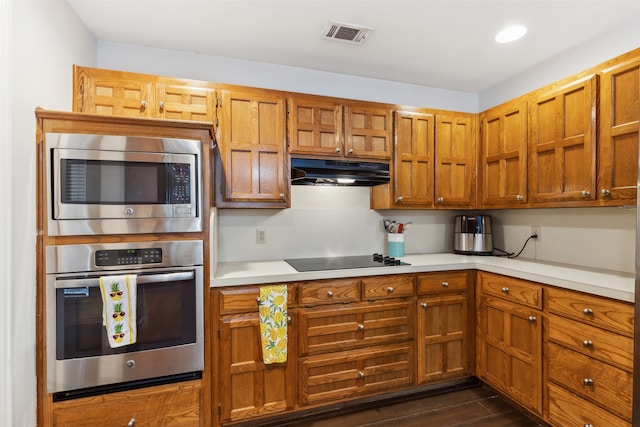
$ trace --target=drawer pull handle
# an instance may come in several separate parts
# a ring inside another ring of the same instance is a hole
[[[292,320],[291,316],[287,316],[287,323],[290,324],[291,324]]]
[[[587,387],[590,387],[594,385],[594,380],[590,378],[584,378],[583,381],[583,385]]]
[[[403,196],[398,196],[396,200],[398,203],[402,203],[403,201]]]
[[[583,314],[586,315],[593,315],[593,310],[590,308],[584,308],[583,310]]]
[[[442,203],[444,202],[444,198],[442,197],[438,197],[437,200],[438,203]]]
[[[341,149],[340,147],[336,147],[335,150],[336,153],[340,153]]]
[[[163,102],[162,100],[159,104],[159,106],[160,112],[164,112],[165,106],[164,100]]]
[[[592,424],[584,424],[584,426],[582,427],[594,427],[594,425]]]
[[[257,296],[256,301],[259,306],[261,304],[261,300],[260,297],[258,297]]]
[[[333,295],[334,295],[332,291],[328,291],[327,294],[328,297],[333,297]]]
[[[353,149],[349,149],[347,152],[347,154],[353,154],[354,150]]]
[[[536,316],[530,316],[529,315],[528,320],[530,323],[534,323],[537,319]]]
[[[365,329],[365,326],[362,324],[358,324],[358,328],[361,332],[362,331]]]
[[[447,288],[448,288],[449,285],[448,282],[444,281],[443,283],[442,281],[442,287]]]
[[[147,102],[144,100],[142,100],[140,105],[140,109],[141,111],[145,111],[145,110],[147,106]],[[134,421],[135,423],[135,420]]]
[[[523,201],[524,199],[525,198],[521,195],[519,193],[516,197],[516,200],[519,201]]]
[[[394,292],[394,288],[392,287],[388,287],[387,290],[388,293],[392,293]]]
[[[422,308],[425,309],[427,308],[428,304],[426,302],[422,302],[421,305]]]
[[[605,197],[608,196],[610,196],[611,192],[610,190],[606,189],[603,188],[601,191],[601,195]]]
[[[137,419],[134,418],[130,419],[127,425],[127,427],[134,427],[136,422],[136,420]]]
[[[593,342],[590,340],[583,340],[583,345],[585,348],[589,348],[593,347]]]
[[[508,287],[504,287],[500,290],[505,294],[509,293],[509,289]]]
[[[589,191],[585,190],[584,189],[581,193],[582,196],[585,197],[585,198],[590,196],[592,194]]]
[[[364,372],[360,371],[359,370],[358,376],[359,374],[359,378],[364,379],[365,377],[365,376]]]

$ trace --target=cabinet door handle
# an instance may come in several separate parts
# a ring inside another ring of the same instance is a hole
[[[327,294],[328,297],[333,297],[334,295],[332,291],[328,291]]]
[[[438,197],[437,200],[438,203],[442,203],[444,202],[444,198],[442,197]]]
[[[583,310],[583,314],[589,316],[589,315],[593,315],[593,310],[590,308],[584,308]]]
[[[397,202],[401,203],[403,200],[403,196],[398,196],[396,200]]]
[[[586,387],[590,387],[594,385],[594,380],[591,378],[584,378],[583,381],[583,385]]]
[[[426,302],[422,302],[421,305],[422,308],[425,309],[429,306],[428,305]]]
[[[444,281],[441,283],[442,287],[447,288],[448,288],[449,285],[447,281]]]
[[[530,316],[529,315],[528,320],[530,323],[534,323],[537,319],[536,316]]]
[[[600,192],[602,196],[606,196],[605,197],[610,195],[611,194],[610,190],[606,189],[602,188],[604,189],[601,189],[601,192]]]
[[[142,100],[140,105],[140,109],[141,111],[145,111],[147,106],[147,102],[144,100]]]
[[[582,196],[585,197],[585,198],[590,196],[590,192],[586,190],[583,190],[581,193]]]
[[[509,292],[509,288],[507,287],[502,287],[501,292],[505,294],[508,294]]]
[[[284,194],[282,193],[280,193],[279,196],[278,196],[280,200],[284,200]]]
[[[583,427],[594,427],[594,425],[592,424],[584,424]]]
[[[387,288],[387,292],[389,293],[393,293],[394,292],[394,288],[390,286],[390,287]]]
[[[583,345],[585,348],[589,348],[593,347],[593,342],[590,340],[583,340]]]
[[[359,378],[364,379],[365,377],[365,376],[364,372],[360,371],[359,370],[358,376],[359,374]]]
[[[349,149],[347,153],[348,154],[353,154],[354,150],[353,149]]]
[[[362,324],[358,324],[358,330],[363,331],[365,328],[366,327]]]
[[[260,297],[258,297],[257,296],[256,301],[259,306],[261,304],[261,300]]]
[[[336,147],[335,150],[336,153],[340,153],[341,149],[340,147]]]
[[[136,420],[137,419],[134,418],[130,419],[127,425],[127,427],[134,427],[136,422]]]
[[[287,316],[287,323],[290,324],[291,324],[292,320],[291,316]]]
[[[521,195],[519,193],[516,197],[516,200],[519,201],[523,201],[524,199],[525,198]]]
[[[164,112],[165,106],[164,100],[163,102],[162,100],[159,104],[159,108],[160,112]]]

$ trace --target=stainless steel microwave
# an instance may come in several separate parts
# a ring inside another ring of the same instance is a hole
[[[200,232],[203,228],[201,209],[201,142],[197,140],[174,139],[104,135],[47,133],[46,138],[49,198],[48,209],[48,235],[124,234],[183,232]]]

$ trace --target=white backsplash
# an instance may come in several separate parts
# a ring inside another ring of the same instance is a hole
[[[214,240],[215,256],[218,262],[279,260],[289,258],[372,254],[376,252],[386,253],[386,238],[382,225],[382,218],[389,218],[401,222],[412,222],[405,233],[405,254],[452,252],[453,216],[466,212],[438,210],[400,210],[376,211],[369,209],[369,187],[330,187],[292,186],[292,204],[290,209],[220,209],[216,211]],[[510,252],[518,252],[530,234],[531,226],[541,226],[541,238],[539,242],[531,241],[519,257],[633,273],[635,266],[635,209],[609,208],[559,208],[555,209],[520,209],[483,211],[492,216],[494,232],[494,246]],[[265,229],[266,243],[256,244],[256,228]]]

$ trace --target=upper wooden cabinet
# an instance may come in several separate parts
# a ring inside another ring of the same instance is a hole
[[[284,95],[278,92],[261,90],[222,89],[220,132],[218,141],[220,154],[219,158],[221,165],[217,165],[217,178],[216,206],[221,207],[267,207],[282,208],[290,206],[285,133],[286,112]]]
[[[212,83],[191,80],[162,77],[151,75],[74,66],[73,105],[74,111],[118,116],[159,118],[213,122],[215,115],[215,89]]]
[[[527,202],[527,100],[517,99],[481,113],[481,150],[479,171],[481,186],[481,207],[511,207],[515,205],[521,205]]]
[[[594,200],[596,179],[596,118],[597,96],[597,75],[590,75],[559,88],[553,89],[530,100],[529,105],[529,168],[528,177],[530,201],[534,203],[545,202],[575,201]]]
[[[396,206],[405,206],[425,208],[432,208],[434,204],[434,140],[435,118],[432,114],[397,111],[395,115],[395,155],[393,181],[394,198],[392,203]]]
[[[436,206],[440,208],[472,208],[476,206],[476,128],[475,124],[476,120],[474,114],[456,113],[448,115],[437,115],[435,121],[435,196]]]
[[[323,97],[297,95],[288,98],[288,118],[289,152],[295,154],[366,159],[380,159],[385,160],[391,158],[391,136],[392,122],[391,109],[387,109],[383,105],[365,102],[343,103],[339,100]]]
[[[638,122],[640,114],[640,58],[636,57],[627,61],[604,70],[601,75],[600,108],[600,127],[598,157],[598,196],[604,200],[621,201],[635,200],[636,196],[638,161],[638,137],[639,129]]]

